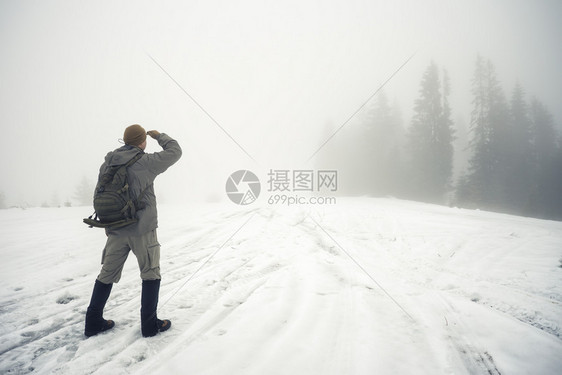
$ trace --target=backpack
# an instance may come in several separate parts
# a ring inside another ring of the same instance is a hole
[[[91,227],[95,227],[113,229],[118,229],[133,224],[137,222],[136,211],[145,208],[139,203],[145,192],[144,189],[135,201],[131,198],[128,180],[127,168],[133,164],[142,157],[143,152],[140,152],[125,164],[108,167],[105,172],[101,174],[96,186],[93,199],[94,213],[87,218],[83,219],[83,222]]]

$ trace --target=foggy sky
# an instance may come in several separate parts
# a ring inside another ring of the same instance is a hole
[[[326,123],[340,125],[414,52],[414,58],[385,86],[386,95],[400,104],[406,128],[409,124],[422,73],[432,60],[449,71],[451,78],[453,119],[470,120],[470,83],[477,53],[493,62],[508,97],[517,81],[525,88],[528,98],[534,94],[549,107],[559,125],[562,121],[562,80],[559,70],[562,65],[561,25],[562,3],[555,1],[253,1],[166,1],[162,2],[134,1],[113,2],[5,1],[0,2],[0,176],[0,188],[10,204],[38,204],[58,198],[61,202],[72,197],[76,186],[84,176],[94,181],[105,153],[117,147],[125,126],[135,123],[167,133],[179,141],[185,152],[179,163],[157,180],[157,191],[163,200],[203,199],[223,194],[226,178],[233,170],[248,168],[263,176],[269,168],[315,168],[307,159],[324,140]],[[150,58],[150,54],[257,162],[253,161],[208,118]],[[160,150],[152,141],[146,151]]]

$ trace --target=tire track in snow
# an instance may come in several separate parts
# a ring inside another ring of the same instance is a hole
[[[269,277],[284,267],[278,259],[270,254],[257,252],[252,243],[252,230],[248,229],[247,234],[244,228],[233,237],[221,252],[200,271],[181,292],[176,295],[164,309],[171,313],[176,329],[163,337],[167,344],[167,356],[173,355],[174,347],[183,348],[205,336],[215,333],[219,336],[227,332],[220,328],[220,324],[242,305],[246,303],[248,299],[266,283]],[[251,222],[253,229],[265,226],[271,219],[263,215],[257,215]],[[174,289],[184,280],[177,280],[169,285],[170,289]]]
[[[524,290],[522,286],[500,283],[501,280],[491,280],[459,270],[449,269],[447,265],[451,258],[441,258],[440,251],[434,253],[435,258],[428,257],[416,258],[413,262],[404,256],[419,253],[412,247],[417,245],[410,243],[411,233],[407,233],[399,237],[389,238],[373,233],[377,243],[385,243],[387,249],[380,253],[390,255],[390,249],[401,259],[398,264],[396,256],[385,256],[385,266],[393,264],[392,268],[397,271],[400,280],[408,281],[410,292],[419,295],[423,294],[427,291],[440,290],[444,289],[439,280],[445,280],[456,285],[455,290],[445,287],[448,292],[455,292],[474,302],[507,314],[524,323],[546,332],[560,339],[560,328],[557,322],[556,309],[539,311],[531,306],[544,306],[544,302],[557,305],[558,301]],[[469,237],[453,238],[446,241],[456,243],[455,251],[469,243]],[[431,232],[428,239],[422,238],[423,246],[429,248],[442,245],[431,240]],[[392,224],[390,228],[394,234],[402,232],[399,222],[391,220]],[[473,227],[466,230],[471,236],[475,235]],[[369,220],[357,220],[358,225],[362,222],[369,222]],[[491,236],[491,240],[495,238],[486,232],[484,236]],[[399,249],[403,246],[407,246],[406,251]],[[421,236],[415,231],[414,237]],[[487,290],[495,292],[488,295]],[[451,223],[453,227],[459,224]],[[443,241],[442,235],[438,240]],[[517,299],[514,294],[521,297]],[[416,243],[421,242],[417,238]]]
[[[85,277],[65,278],[56,283],[57,287],[35,293],[26,293],[15,300],[17,308],[2,314],[3,326],[1,351],[2,361],[0,368],[0,372],[7,371],[24,374],[33,371],[35,367],[34,363],[50,356],[52,352],[60,352],[60,358],[68,359],[73,357],[73,353],[83,337],[84,312],[86,308],[78,290],[85,281]],[[39,315],[30,315],[24,327],[13,325],[21,321],[21,315],[27,312],[39,312]],[[36,305],[46,306],[38,311]],[[15,323],[8,325],[10,321]]]
[[[124,275],[122,282],[114,287],[104,315],[116,320],[116,327],[111,331],[90,339],[81,345],[81,349],[89,347],[89,343],[98,341],[96,345],[104,346],[109,343],[112,347],[105,350],[106,354],[97,361],[90,361],[88,366],[74,366],[81,362],[79,358],[91,356],[87,351],[80,351],[70,366],[65,365],[56,368],[63,373],[76,372],[84,373],[107,372],[117,373],[123,372],[122,367],[130,369],[135,368],[143,363],[145,359],[161,351],[160,345],[153,345],[150,340],[161,343],[170,339],[181,325],[177,317],[173,316],[175,330],[171,330],[157,339],[143,339],[140,334],[139,315],[138,311],[140,307],[140,288],[137,271]],[[179,238],[179,242],[162,251],[166,253],[160,261],[165,264],[165,257],[169,254],[170,263],[176,263],[177,267],[163,271],[164,281],[161,292],[161,303],[165,297],[164,291],[174,287],[185,278],[180,277],[174,281],[166,283],[166,280],[178,275],[190,274],[198,267],[200,262],[208,258],[209,254],[216,250],[216,245],[225,234],[231,234],[228,228],[231,224],[225,224],[219,219],[219,225],[209,225],[208,230],[191,233],[181,230],[175,231],[183,233]],[[196,256],[185,263],[183,250],[187,246],[179,247],[178,244],[184,244],[188,240],[188,245],[199,244],[203,245],[203,249],[197,249],[190,254]],[[232,217],[240,217],[247,216],[248,212],[226,215]],[[159,306],[159,317],[166,313],[168,308]],[[83,323],[83,317],[78,323],[81,330]],[[126,285],[135,285],[131,290]],[[122,288],[118,288],[120,284],[124,284]],[[219,290],[216,296],[220,296]]]
[[[244,319],[244,315],[237,314],[233,316],[240,306],[244,307],[246,313],[252,315],[256,304],[262,309],[260,301],[264,298],[271,298],[276,301],[283,302],[283,309],[286,305],[286,297],[276,296],[278,292],[287,292],[296,293],[297,297],[290,297],[293,301],[303,295],[303,284],[292,288],[277,287],[279,281],[271,283],[272,278],[285,280],[287,274],[293,275],[290,271],[295,267],[295,258],[303,251],[290,244],[295,239],[288,235],[287,231],[294,219],[289,218],[289,227],[286,217],[280,218],[268,211],[260,212],[257,224],[260,228],[258,237],[253,236],[251,241],[244,242],[244,249],[240,249],[242,258],[234,256],[231,260],[225,257],[208,269],[198,279],[199,285],[203,282],[207,274],[212,275],[211,282],[207,287],[216,288],[214,293],[206,288],[197,301],[187,304],[191,308],[195,308],[191,311],[192,319],[187,327],[182,330],[186,333],[175,339],[169,346],[184,348],[188,345],[198,345],[201,339],[215,333],[231,335],[219,327],[228,318],[231,327],[245,325],[241,323],[233,323],[232,320]],[[260,285],[256,288],[252,287],[250,294],[242,299],[232,297],[235,290],[244,284],[255,285],[256,281]],[[227,309],[237,305],[235,310],[223,316],[208,311],[220,311],[225,309],[221,304],[226,304]],[[268,334],[268,340],[260,342],[260,347],[255,350],[261,350],[271,346]],[[239,260],[238,268],[226,265],[232,264],[234,258]],[[281,329],[286,325],[282,323],[273,324]],[[252,325],[256,323],[260,324],[260,321],[252,321]],[[303,218],[297,215],[297,222]],[[260,320],[268,318],[260,315]],[[166,356],[173,356],[173,351]],[[257,273],[251,271],[257,268]],[[195,311],[196,306],[201,311]],[[303,306],[300,302],[296,306]],[[313,315],[306,314],[309,318]],[[241,358],[246,357],[241,354]]]
[[[481,349],[483,346],[475,344],[475,338],[469,335],[470,330],[459,315],[457,311],[449,300],[440,293],[437,293],[438,298],[444,308],[444,312],[447,320],[447,330],[449,339],[461,358],[470,374],[479,373],[485,373],[491,375],[502,375],[497,367],[492,356],[488,351]]]
[[[395,292],[389,293],[386,287],[381,284],[378,280],[382,273],[372,266],[371,262],[366,261],[374,255],[378,256],[379,263],[382,259],[386,269],[391,268],[395,270],[399,269],[394,259],[378,249],[374,252],[371,252],[368,257],[363,245],[359,246],[354,242],[350,247],[346,244],[351,242],[344,238],[344,244],[340,244],[330,233],[339,233],[328,225],[324,228],[311,216],[308,217],[316,227],[315,228],[305,225],[304,226],[311,235],[317,238],[321,247],[330,253],[337,256],[341,256],[341,252],[346,255],[346,262],[354,263],[354,267],[370,280],[368,284],[374,284],[371,288],[365,283],[365,287],[369,289],[376,289],[384,294],[404,314],[414,322],[416,321],[405,308],[393,296]],[[396,277],[389,283],[388,273],[384,272],[386,281],[382,284],[388,285],[392,285],[396,284]],[[381,247],[378,240],[371,243],[371,250],[373,243],[377,248]],[[368,238],[361,238],[361,242]],[[344,269],[349,269],[349,267],[341,267]],[[336,236],[339,238],[344,236]],[[345,237],[350,237],[349,234]]]
[[[119,356],[125,347],[132,345],[141,338],[139,325],[140,287],[136,265],[129,261],[125,266],[122,281],[114,286],[104,314],[107,318],[116,320],[116,327],[111,331],[85,341],[83,334],[84,316],[90,295],[82,295],[85,289],[90,293],[95,275],[72,276],[55,283],[55,287],[40,294],[21,294],[20,289],[16,290],[11,300],[2,302],[2,312],[3,329],[6,333],[1,335],[4,345],[0,346],[2,353],[2,362],[0,372],[6,371],[24,374],[34,371],[36,363],[52,360],[54,372],[66,373],[64,362],[68,362],[77,356],[78,360],[89,353],[77,353],[80,347],[86,346],[93,342],[113,344],[118,334],[119,349],[107,351],[113,356]],[[228,231],[229,225],[225,218],[234,218],[246,216],[248,212],[237,212],[226,214],[218,213],[219,225],[207,225],[202,232],[186,233],[182,225],[175,231],[183,233],[183,242],[187,236],[188,245],[205,243],[212,249],[213,245],[209,238],[215,240]],[[42,303],[47,305],[56,302],[58,308],[44,310],[40,316],[29,318],[29,329],[16,329],[7,326],[9,321],[19,321],[15,317],[10,319],[10,314],[20,314],[26,311],[22,307],[22,301],[35,304]],[[184,262],[185,255],[175,251],[176,256],[166,259],[168,252],[167,243],[164,243],[162,264],[170,264],[178,259]],[[99,362],[93,361],[90,366],[80,368],[80,373],[92,373],[98,370],[99,365],[109,358],[105,357]],[[208,255],[206,249],[194,252],[196,258],[187,264],[193,268]],[[166,275],[171,277],[175,269],[171,268]],[[177,269],[186,269],[185,264],[179,264]],[[56,319],[61,315],[69,318]]]
[[[359,230],[354,233],[347,233],[343,236],[341,225],[335,230],[331,220],[328,216],[323,223],[328,231],[332,233],[337,238],[343,238],[343,246],[352,249],[353,254],[357,254],[365,268],[374,273],[375,277],[381,280],[383,285],[389,286],[392,294],[400,296],[400,303],[407,307],[415,317],[419,317],[419,296],[425,295],[429,290],[424,283],[418,282],[417,278],[411,278],[412,267],[409,262],[404,263],[397,258],[392,246],[396,243],[397,237],[389,238],[374,230],[372,232]],[[438,363],[443,354],[433,352],[428,343],[434,340],[427,336],[427,329],[417,320],[407,322],[407,326],[411,326],[410,330],[407,335],[414,338],[414,342],[407,343],[401,350],[405,353],[410,352],[411,357],[418,357],[420,372],[428,358],[435,357],[431,362]],[[314,227],[307,230],[319,238],[319,243],[323,249],[333,256],[334,261],[338,263],[338,268],[343,268],[342,261],[349,262],[334,251],[334,247],[326,249],[326,245],[330,246],[329,241],[322,238],[322,234],[314,233]],[[390,306],[388,298],[374,285],[369,286],[369,282],[362,277],[364,281],[360,284],[386,299],[386,305]],[[357,222],[353,221],[348,227],[364,229],[361,218],[356,218]],[[386,323],[396,327],[396,319],[393,315],[391,320]],[[443,368],[447,368],[450,364],[446,360],[442,362]],[[349,218],[341,216],[337,219],[346,222]],[[388,307],[396,312],[396,306]],[[397,225],[392,221],[392,229]],[[421,317],[427,312],[423,311]]]
[[[440,269],[436,278],[445,277],[448,281],[448,286],[454,281],[455,287],[450,286],[445,288],[435,285],[432,289],[439,290],[443,290],[463,297],[466,299],[485,307],[510,316],[525,324],[541,330],[561,340],[562,340],[561,328],[556,322],[556,314],[550,311],[538,310],[532,306],[543,306],[547,303],[559,306],[561,304],[556,300],[549,299],[543,296],[534,294],[509,285],[503,285],[496,282],[484,279],[472,277],[469,275],[445,269]]]

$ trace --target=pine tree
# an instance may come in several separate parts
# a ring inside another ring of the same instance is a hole
[[[469,141],[469,137],[468,126],[464,118],[459,115],[454,122],[455,126],[454,130],[455,138],[453,145],[454,151],[455,149],[454,155],[453,174],[459,177],[467,169],[468,165],[468,161],[470,157],[470,151],[468,147]]]
[[[553,116],[542,102],[535,98],[532,98],[529,111],[530,130],[531,134],[531,143],[533,159],[539,168],[551,159],[556,154],[558,147],[557,139],[558,135],[555,126]]]
[[[366,113],[363,125],[364,133],[360,139],[361,147],[365,149],[365,176],[367,193],[377,195],[383,195],[392,194],[396,189],[396,177],[395,172],[399,167],[400,160],[397,152],[401,134],[401,124],[399,116],[399,111],[395,106],[391,106],[385,93],[381,91],[378,95],[376,100],[369,108]]]
[[[524,214],[528,208],[531,191],[531,182],[533,178],[532,173],[533,167],[531,163],[531,132],[527,106],[523,89],[518,83],[514,89],[511,97],[508,128],[506,133],[502,138],[503,149],[501,151],[501,158],[499,163],[503,195],[503,210],[519,214]]]
[[[532,188],[531,199],[531,215],[552,219],[562,220],[562,201],[559,196],[562,189],[562,153],[561,140],[557,142],[558,136],[552,115],[544,105],[536,99],[532,99],[530,107],[529,114],[531,130],[531,139],[533,174],[532,179],[535,183]]]
[[[452,174],[453,152],[453,132],[448,101],[449,91],[449,82],[447,74],[443,74],[443,85],[441,85],[438,66],[432,61],[423,76],[420,87],[420,95],[415,103],[414,114],[409,131],[408,147],[410,156],[410,173],[411,185],[414,191],[410,192],[415,198],[433,202],[442,202],[445,194],[449,188]]]
[[[454,149],[453,145],[455,138],[454,124],[451,117],[452,113],[449,102],[450,90],[450,79],[447,71],[443,68],[443,87],[442,104],[443,112],[441,118],[439,131],[441,135],[441,140],[440,144],[441,148],[440,167],[440,174],[442,177],[445,190],[448,191],[452,190],[451,181],[453,173]]]
[[[473,102],[470,130],[472,134],[470,146],[472,150],[472,156],[469,162],[469,169],[467,175],[462,178],[462,184],[457,195],[460,203],[477,206],[485,206],[495,209],[501,206],[504,199],[501,184],[502,155],[507,147],[506,139],[508,131],[507,125],[509,112],[503,91],[496,77],[494,65],[489,61],[485,61],[478,55],[472,86]]]
[[[85,177],[83,177],[80,183],[76,188],[73,198],[77,201],[79,206],[85,206],[92,205],[93,195],[95,186]]]

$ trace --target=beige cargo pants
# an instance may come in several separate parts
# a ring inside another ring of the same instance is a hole
[[[129,236],[108,235],[107,241],[102,256],[102,268],[100,273],[97,278],[101,282],[107,284],[116,283],[120,280],[122,271],[130,250],[132,250],[136,257],[139,265],[141,279],[146,280],[152,280],[161,279],[160,270],[160,245],[157,239],[156,229],[141,236]]]

